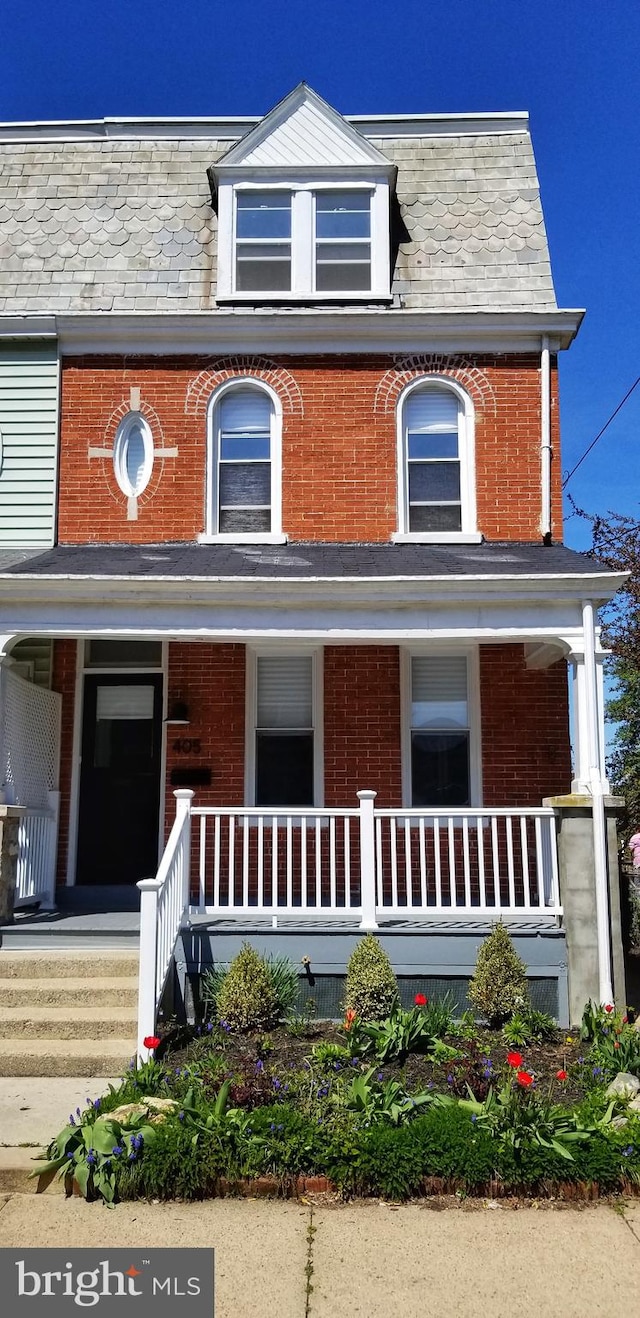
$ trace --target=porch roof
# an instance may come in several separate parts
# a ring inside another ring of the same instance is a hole
[[[458,578],[502,579],[533,578],[543,579],[614,578],[610,568],[593,558],[560,545],[546,546],[540,543],[496,542],[468,545],[294,542],[281,545],[205,544],[192,543],[59,545],[46,552],[28,556],[22,551],[5,551],[0,560],[0,578],[25,577],[38,579],[91,578],[138,581],[150,578],[157,580],[229,581],[259,579],[298,581],[333,581],[344,579],[390,580],[397,579],[432,580]],[[604,595],[610,594],[603,581]]]

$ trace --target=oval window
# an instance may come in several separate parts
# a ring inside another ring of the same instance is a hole
[[[117,430],[114,445],[114,468],[116,479],[120,488],[126,497],[137,497],[144,491],[151,477],[153,465],[153,440],[149,425],[139,412],[131,412],[124,417]]]

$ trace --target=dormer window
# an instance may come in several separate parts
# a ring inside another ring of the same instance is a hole
[[[218,224],[218,301],[259,302],[385,301],[390,299],[390,191],[396,168],[374,146],[308,88],[302,84],[210,170],[217,194]]]

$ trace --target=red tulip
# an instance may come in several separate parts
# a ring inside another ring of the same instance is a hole
[[[561,1081],[566,1081],[568,1077],[568,1072],[562,1069],[557,1071],[556,1078]]]
[[[423,1007],[428,1005],[428,999],[425,995],[421,993],[416,993],[414,1000],[415,1005]]]
[[[533,1076],[525,1071],[521,1070],[517,1072],[516,1078],[517,1083],[524,1087],[530,1086],[533,1082]]]
[[[144,1038],[143,1043],[144,1047],[152,1051],[158,1048],[161,1042],[160,1037],[154,1036],[148,1036]]]
[[[521,1068],[523,1059],[520,1053],[514,1051],[510,1051],[507,1056],[507,1064],[515,1069]]]
[[[606,1004],[604,1010],[608,1013],[610,1013],[614,1011],[614,1006],[611,1004]]]

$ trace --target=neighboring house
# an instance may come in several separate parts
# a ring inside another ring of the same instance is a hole
[[[57,884],[104,887],[109,902],[155,871],[174,817],[174,790],[195,791],[190,900],[200,909],[182,943],[181,962],[230,953],[247,930],[331,976],[340,974],[358,927],[378,926],[401,973],[463,988],[483,933],[498,914],[510,922],[541,1002],[567,1021],[584,995],[623,995],[613,857],[604,805],[602,662],[593,613],[622,579],[562,546],[557,356],[572,343],[584,313],[556,306],[527,117],[521,114],[342,117],[303,84],[261,120],[108,121],[0,127],[0,332],[0,422],[5,450],[0,482],[0,628],[5,656],[53,645],[51,688],[62,701]],[[185,905],[189,798],[183,796],[163,867],[158,962],[144,1010],[152,1018]],[[61,383],[57,504],[53,415],[59,362]],[[574,764],[571,768],[567,664],[573,680]],[[47,893],[46,865],[23,891]],[[156,889],[144,891],[145,910],[155,909]],[[155,922],[143,945],[155,956]]]

